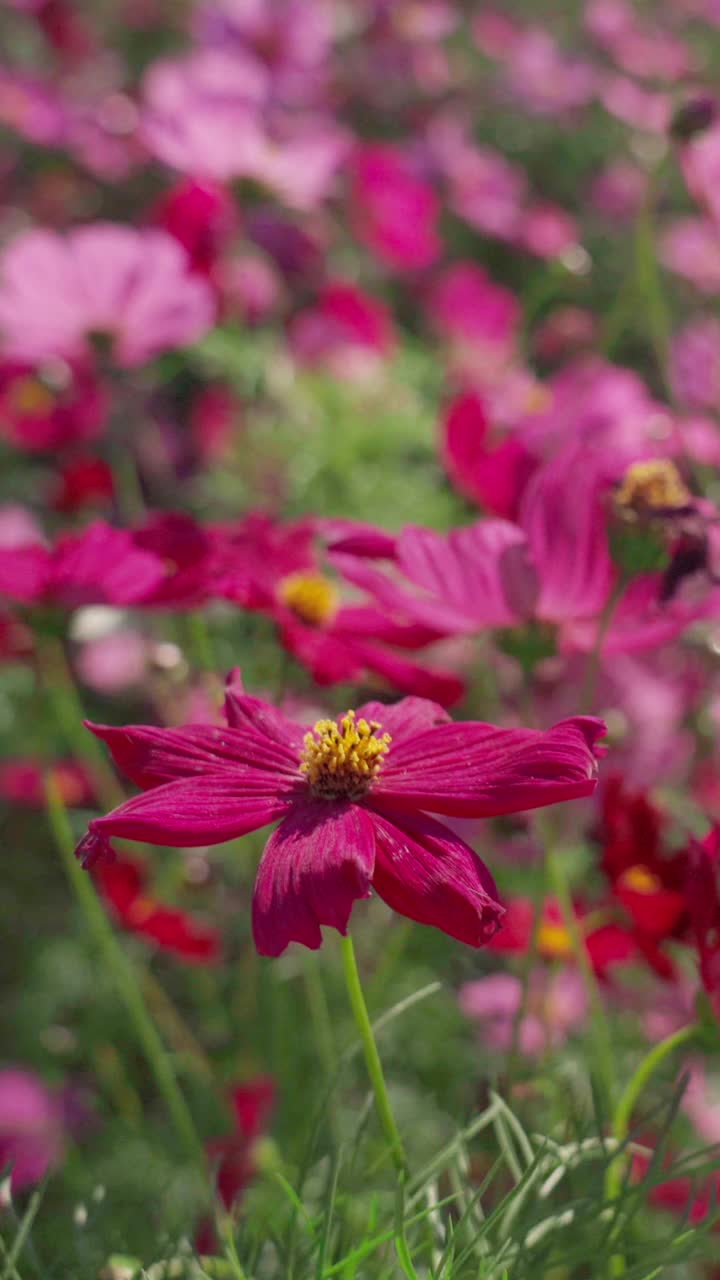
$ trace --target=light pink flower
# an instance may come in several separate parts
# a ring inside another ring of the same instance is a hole
[[[518,1026],[518,1048],[525,1055],[535,1057],[563,1044],[573,1032],[581,1031],[588,1009],[583,979],[576,970],[565,968],[553,973],[537,966],[530,974],[526,1007]],[[481,1041],[506,1052],[512,1047],[516,1021],[523,1001],[523,984],[520,978],[503,972],[465,983],[459,993],[459,1002],[463,1013],[477,1025]]]
[[[660,258],[666,267],[687,279],[702,293],[715,294],[720,292],[720,231],[707,219],[689,216],[675,220],[660,236],[659,245]]]
[[[42,1180],[49,1169],[57,1166],[62,1161],[66,1132],[66,1108],[61,1094],[52,1091],[32,1072],[19,1067],[7,1067],[0,1071],[0,1169],[10,1165],[13,1191],[20,1191]]]
[[[140,365],[161,352],[199,339],[212,324],[214,308],[213,298],[205,282],[191,274],[185,252],[173,238],[160,230],[141,230],[110,223],[94,223],[62,234],[34,229],[18,236],[0,256],[0,348],[8,357],[31,362],[54,356],[72,359],[87,355],[95,334],[111,339],[113,361],[125,367]]]

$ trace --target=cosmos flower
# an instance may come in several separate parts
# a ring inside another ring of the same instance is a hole
[[[139,366],[163,351],[188,344],[202,336],[212,325],[214,310],[213,296],[206,282],[191,273],[187,255],[177,241],[164,231],[100,222],[73,229],[63,235],[43,229],[28,230],[11,242],[0,256],[0,350],[11,359],[33,362],[52,357],[76,359],[87,355],[94,337],[110,340],[113,361],[123,367]]]
[[[61,1093],[51,1090],[31,1071],[15,1066],[0,1070],[0,1171],[10,1166],[13,1191],[20,1191],[41,1181],[48,1170],[61,1162],[67,1133],[68,1109],[69,1098],[65,1099]]]
[[[351,205],[357,237],[387,266],[399,270],[417,270],[430,266],[438,257],[442,248],[438,233],[439,202],[431,186],[415,173],[409,161],[400,149],[386,144],[373,144],[358,148],[354,158]]]
[[[596,741],[605,730],[601,721],[583,716],[561,722],[547,732],[500,728],[480,722],[452,723],[442,707],[422,699],[407,698],[392,706],[371,702],[334,720],[322,719],[309,730],[230,682],[225,705],[227,728],[195,724],[178,729],[87,725],[109,747],[115,762],[144,791],[105,816],[92,820],[76,854],[87,868],[113,857],[112,836],[187,847],[223,842],[281,820],[268,842],[259,867],[253,899],[253,931],[258,952],[276,957],[294,940],[316,950],[322,943],[321,924],[346,932],[353,903],[375,893],[400,914],[435,927],[474,947],[491,939],[503,914],[491,874],[471,848],[428,813],[479,818],[505,814],[590,794],[597,783]]]
[[[63,535],[51,549],[38,539],[18,546],[0,548],[0,593],[19,603],[55,605],[71,608],[84,604],[131,604],[141,602],[158,589],[167,576],[166,566],[159,556],[136,545],[130,533],[98,521],[81,532]]]
[[[562,1045],[571,1033],[580,1029],[587,1013],[587,997],[582,977],[575,969],[549,970],[537,965],[529,974],[526,1000],[522,978],[506,973],[497,973],[465,983],[459,993],[459,1002],[463,1013],[477,1025],[481,1042],[507,1052],[512,1048],[518,1016],[517,1039],[519,1051],[528,1056],[539,1056],[550,1048]]]
[[[152,943],[161,950],[169,952],[188,963],[211,964],[219,961],[221,944],[217,931],[195,920],[189,913],[162,903],[156,899],[148,888],[148,874],[142,862],[124,857],[97,868],[96,877],[100,891],[121,927]]]

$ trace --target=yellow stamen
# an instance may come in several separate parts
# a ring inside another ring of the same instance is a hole
[[[340,602],[338,592],[330,580],[319,574],[294,573],[283,579],[278,586],[278,598],[291,609],[304,623],[319,626],[330,622],[336,613]]]
[[[384,756],[388,753],[391,737],[387,732],[378,737],[377,731],[382,727],[377,721],[356,720],[356,713],[350,709],[339,722],[332,720],[319,720],[304,738],[304,746],[301,756],[300,771],[306,778],[314,794],[325,799],[357,799],[367,792],[381,767]]]
[[[572,940],[568,931],[562,924],[546,920],[539,925],[537,937],[537,944],[539,952],[547,958],[566,958],[572,955],[573,951]]]
[[[18,379],[10,388],[7,401],[10,411],[20,414],[30,414],[45,413],[50,411],[54,402],[53,396],[49,389],[41,382],[31,376]]]
[[[625,513],[637,516],[650,515],[670,510],[680,510],[692,503],[692,496],[673,462],[667,459],[652,459],[633,463],[628,468],[616,492],[615,501],[618,508]]]
[[[621,886],[636,892],[648,894],[656,892],[662,888],[660,880],[647,867],[637,864],[624,871],[619,882]]]

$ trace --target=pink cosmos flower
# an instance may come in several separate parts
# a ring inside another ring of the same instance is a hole
[[[203,182],[193,179],[185,179],[177,183],[158,201],[153,211],[154,221],[179,241],[187,253],[193,269],[208,275],[236,228],[238,219],[234,202],[229,192],[220,184],[208,180]]]
[[[58,1165],[62,1160],[67,1130],[67,1103],[61,1094],[50,1090],[34,1073],[19,1067],[6,1067],[0,1071],[0,1169],[10,1166],[13,1191],[20,1191],[42,1180],[48,1170]]]
[[[395,601],[380,608],[374,600],[344,600],[342,581],[326,572],[333,563],[322,560],[316,538],[322,531],[317,522],[295,521],[284,525],[254,513],[235,526],[214,531],[220,550],[217,575],[220,593],[246,608],[255,609],[272,617],[279,629],[282,645],[323,685],[358,680],[368,671],[381,678],[389,687],[451,705],[462,696],[464,684],[454,672],[411,660],[403,651],[420,649],[438,638],[438,632],[405,617]],[[380,546],[393,545],[386,535]]]
[[[597,617],[608,597],[613,579],[597,476],[590,467],[580,468],[576,459],[563,453],[534,473],[525,490],[516,524],[503,519],[486,519],[446,535],[416,526],[407,526],[397,538],[394,567],[399,580],[361,563],[352,564],[349,557],[339,557],[345,575],[374,593],[381,603],[393,598],[408,615],[445,633],[470,632],[488,626],[514,626],[531,617],[556,624],[575,617]]]
[[[445,411],[441,425],[441,457],[449,476],[459,492],[472,499],[494,514],[510,518],[516,515],[521,494],[535,465],[533,459],[521,442],[511,435],[493,442],[489,419],[482,398],[470,390],[455,397]]]
[[[519,103],[535,114],[553,117],[571,116],[591,101],[595,91],[597,77],[594,68],[587,61],[564,54],[548,30],[540,27],[529,27],[521,32],[517,32],[503,58],[504,66],[503,86],[514,106]]]
[[[361,379],[375,372],[394,347],[394,331],[390,313],[382,303],[351,282],[336,279],[326,282],[315,305],[300,311],[291,324],[289,337],[292,353],[301,364],[325,366],[337,376]]]
[[[587,1014],[587,997],[583,980],[576,970],[566,968],[553,973],[541,967],[531,970],[525,1007],[517,1029],[518,1047],[524,1055],[535,1057],[563,1044],[570,1034],[581,1029]],[[504,1051],[511,1050],[515,1033],[515,1024],[523,1004],[523,981],[511,974],[499,973],[465,983],[458,994],[461,1011],[477,1025],[482,1042]]]
[[[368,144],[357,149],[354,159],[350,208],[358,238],[387,266],[402,270],[417,270],[430,266],[438,257],[442,248],[438,233],[439,202],[431,186],[416,174],[402,150],[388,144]]]
[[[477,722],[453,724],[441,706],[412,697],[391,706],[371,702],[335,720],[319,720],[311,729],[288,719],[272,706],[242,692],[232,679],[224,702],[227,728],[193,724],[179,729],[89,726],[109,747],[116,763],[144,791],[106,816],[92,820],[76,854],[87,868],[113,856],[111,837],[188,846],[219,843],[281,820],[268,842],[259,867],[253,901],[253,934],[259,953],[276,957],[294,940],[316,950],[322,943],[321,924],[346,932],[353,903],[376,892],[393,910],[476,947],[489,941],[503,913],[491,874],[470,847],[427,813],[481,818],[533,808],[591,793],[597,784],[596,741],[605,730],[601,721],[583,716],[564,721],[545,733],[524,729],[503,729]]]
[[[676,220],[662,232],[659,243],[660,258],[665,266],[688,280],[701,292],[707,294],[720,294],[720,233],[715,225],[708,219],[687,216]]]
[[[508,355],[514,350],[521,316],[521,304],[511,291],[493,281],[481,267],[468,261],[456,263],[444,269],[431,285],[427,297],[426,308],[429,320],[439,332],[450,339],[482,348],[489,347]]]
[[[89,368],[81,365],[71,366],[63,361],[39,367],[17,362],[0,364],[0,434],[14,445],[35,453],[58,450],[93,440],[101,433],[108,407],[108,398],[103,388]]]
[[[55,356],[70,359],[87,356],[94,335],[103,335],[112,339],[112,353],[115,363],[127,367],[143,364],[162,351],[190,343],[203,335],[212,324],[214,309],[213,297],[205,282],[190,273],[187,256],[174,238],[159,230],[141,230],[110,223],[96,223],[71,230],[65,235],[39,229],[25,232],[12,241],[0,257],[0,349],[10,358],[32,362]]]
[[[23,604],[54,604],[73,609],[82,604],[105,603],[122,605],[140,602],[156,591],[167,576],[166,566],[158,556],[137,546],[130,533],[98,521],[80,533],[63,535],[50,550],[39,540],[25,542],[19,546],[0,548],[0,594]]]
[[[675,394],[682,403],[692,408],[707,408],[716,410],[720,408],[720,321],[715,316],[697,316],[672,339],[670,371]]]

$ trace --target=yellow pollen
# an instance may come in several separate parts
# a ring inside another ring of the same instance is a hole
[[[639,516],[686,508],[692,501],[692,496],[674,464],[665,458],[634,462],[629,466],[616,493],[615,500],[619,509],[628,514]]]
[[[22,414],[31,414],[48,412],[52,408],[54,401],[52,394],[44,384],[33,377],[29,376],[20,379],[11,386],[8,397],[10,410]]]
[[[661,881],[647,867],[637,864],[627,869],[622,875],[619,882],[621,886],[635,892],[648,894],[656,892],[661,889]]]
[[[378,736],[380,725],[377,721],[356,720],[356,713],[350,709],[339,722],[330,719],[319,720],[304,738],[304,747],[301,754],[300,771],[306,778],[314,794],[325,799],[357,799],[366,793],[379,772],[384,757],[388,752],[391,738],[388,732]]]
[[[312,574],[294,573],[283,579],[278,586],[278,596],[302,621],[310,625],[320,626],[332,620],[339,605],[339,595],[332,582],[320,574]]]
[[[547,958],[562,958],[569,957],[573,951],[573,946],[568,930],[561,924],[550,921],[543,921],[539,927],[537,937],[537,944],[539,952]]]

